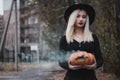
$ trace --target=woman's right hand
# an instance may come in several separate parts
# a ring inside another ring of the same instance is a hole
[[[78,65],[71,65],[69,62],[68,66],[69,64],[69,69],[75,70],[83,68],[82,66]]]

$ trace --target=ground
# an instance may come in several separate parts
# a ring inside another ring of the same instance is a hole
[[[35,63],[21,63],[19,64],[19,68],[20,69],[16,70],[14,65],[15,64],[11,63],[0,64],[0,80],[63,80],[64,76],[66,71],[59,67],[58,63],[54,62],[40,62],[39,64]],[[104,73],[102,71],[98,70],[97,69],[96,74],[98,78],[98,80],[120,80],[120,79],[116,77],[116,76],[112,74]]]

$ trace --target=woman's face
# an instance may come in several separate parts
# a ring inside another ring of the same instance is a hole
[[[75,25],[74,23],[75,27],[82,27],[80,28],[84,27],[85,24],[87,19],[87,14],[85,10],[80,10],[75,21]]]

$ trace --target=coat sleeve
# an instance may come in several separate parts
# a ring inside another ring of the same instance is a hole
[[[63,69],[69,69],[68,64],[68,60],[69,62],[70,55],[66,48],[67,44],[65,36],[63,36],[60,40],[59,47],[60,51],[60,55],[59,64]]]
[[[97,64],[97,68],[101,67],[103,63],[103,59],[100,47],[99,41],[96,35],[95,34],[93,35],[94,41],[94,46],[95,44],[94,52]]]

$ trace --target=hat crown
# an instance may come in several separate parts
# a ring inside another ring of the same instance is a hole
[[[95,11],[93,7],[87,4],[76,4],[69,6],[66,10],[64,16],[64,17],[67,23],[69,18],[69,17],[74,10],[78,9],[82,10],[81,9],[85,10],[89,17],[89,21],[90,23],[89,22],[90,26],[93,22],[95,18]]]

